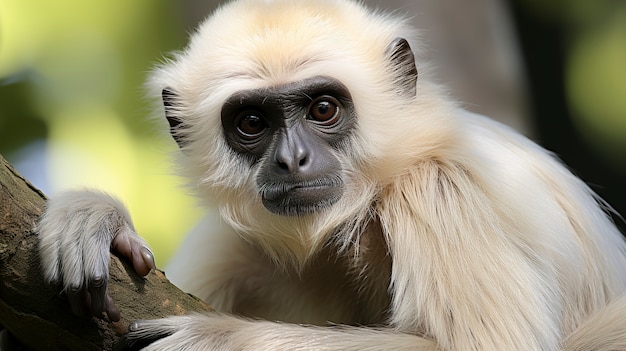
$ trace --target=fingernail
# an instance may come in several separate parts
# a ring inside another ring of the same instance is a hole
[[[154,256],[150,249],[145,246],[141,248],[141,253],[144,263],[153,271],[156,267]]]

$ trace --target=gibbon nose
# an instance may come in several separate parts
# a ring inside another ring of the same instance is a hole
[[[278,173],[287,173],[292,174],[306,172],[311,161],[309,149],[307,143],[302,138],[297,135],[291,135],[291,133],[286,133],[280,137],[275,153],[275,168]]]
[[[309,158],[308,153],[305,148],[299,147],[294,148],[280,148],[276,153],[276,164],[278,167],[278,169],[285,173],[299,173],[305,170],[309,163]]]

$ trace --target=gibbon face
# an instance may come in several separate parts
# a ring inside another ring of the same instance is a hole
[[[341,165],[336,153],[353,129],[356,122],[350,94],[345,86],[333,78],[320,76],[279,86],[241,91],[229,96],[221,111],[221,123],[228,146],[247,159],[251,166],[258,163],[259,167],[255,180],[264,206],[273,213],[283,215],[304,215],[326,208],[338,201],[344,191]]]

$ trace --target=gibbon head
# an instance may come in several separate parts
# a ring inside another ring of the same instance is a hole
[[[425,153],[439,142],[430,128],[438,122],[431,117],[414,115],[415,106],[420,104],[415,59],[407,40],[414,36],[404,20],[368,10],[357,2],[334,0],[239,0],[221,7],[200,26],[185,50],[154,71],[150,84],[155,93],[161,93],[171,134],[182,150],[186,172],[203,199],[216,200],[223,216],[241,233],[272,233],[272,237],[260,240],[282,241],[294,251],[299,242],[323,241],[325,235],[343,226],[354,225],[365,218],[384,175],[401,172],[408,154]]]

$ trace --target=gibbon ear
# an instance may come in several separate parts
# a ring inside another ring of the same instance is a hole
[[[177,117],[178,107],[177,98],[177,94],[173,92],[170,88],[166,88],[162,90],[162,99],[165,110],[165,115],[170,127],[170,133],[179,146],[180,148],[185,144],[184,140],[184,136],[182,132],[182,121],[178,115]]]
[[[395,75],[395,81],[398,85],[398,90],[410,97],[415,97],[417,92],[417,87],[416,87],[418,75],[414,55],[407,40],[400,37],[392,41],[389,45],[386,51],[388,59],[392,67],[392,71]]]

